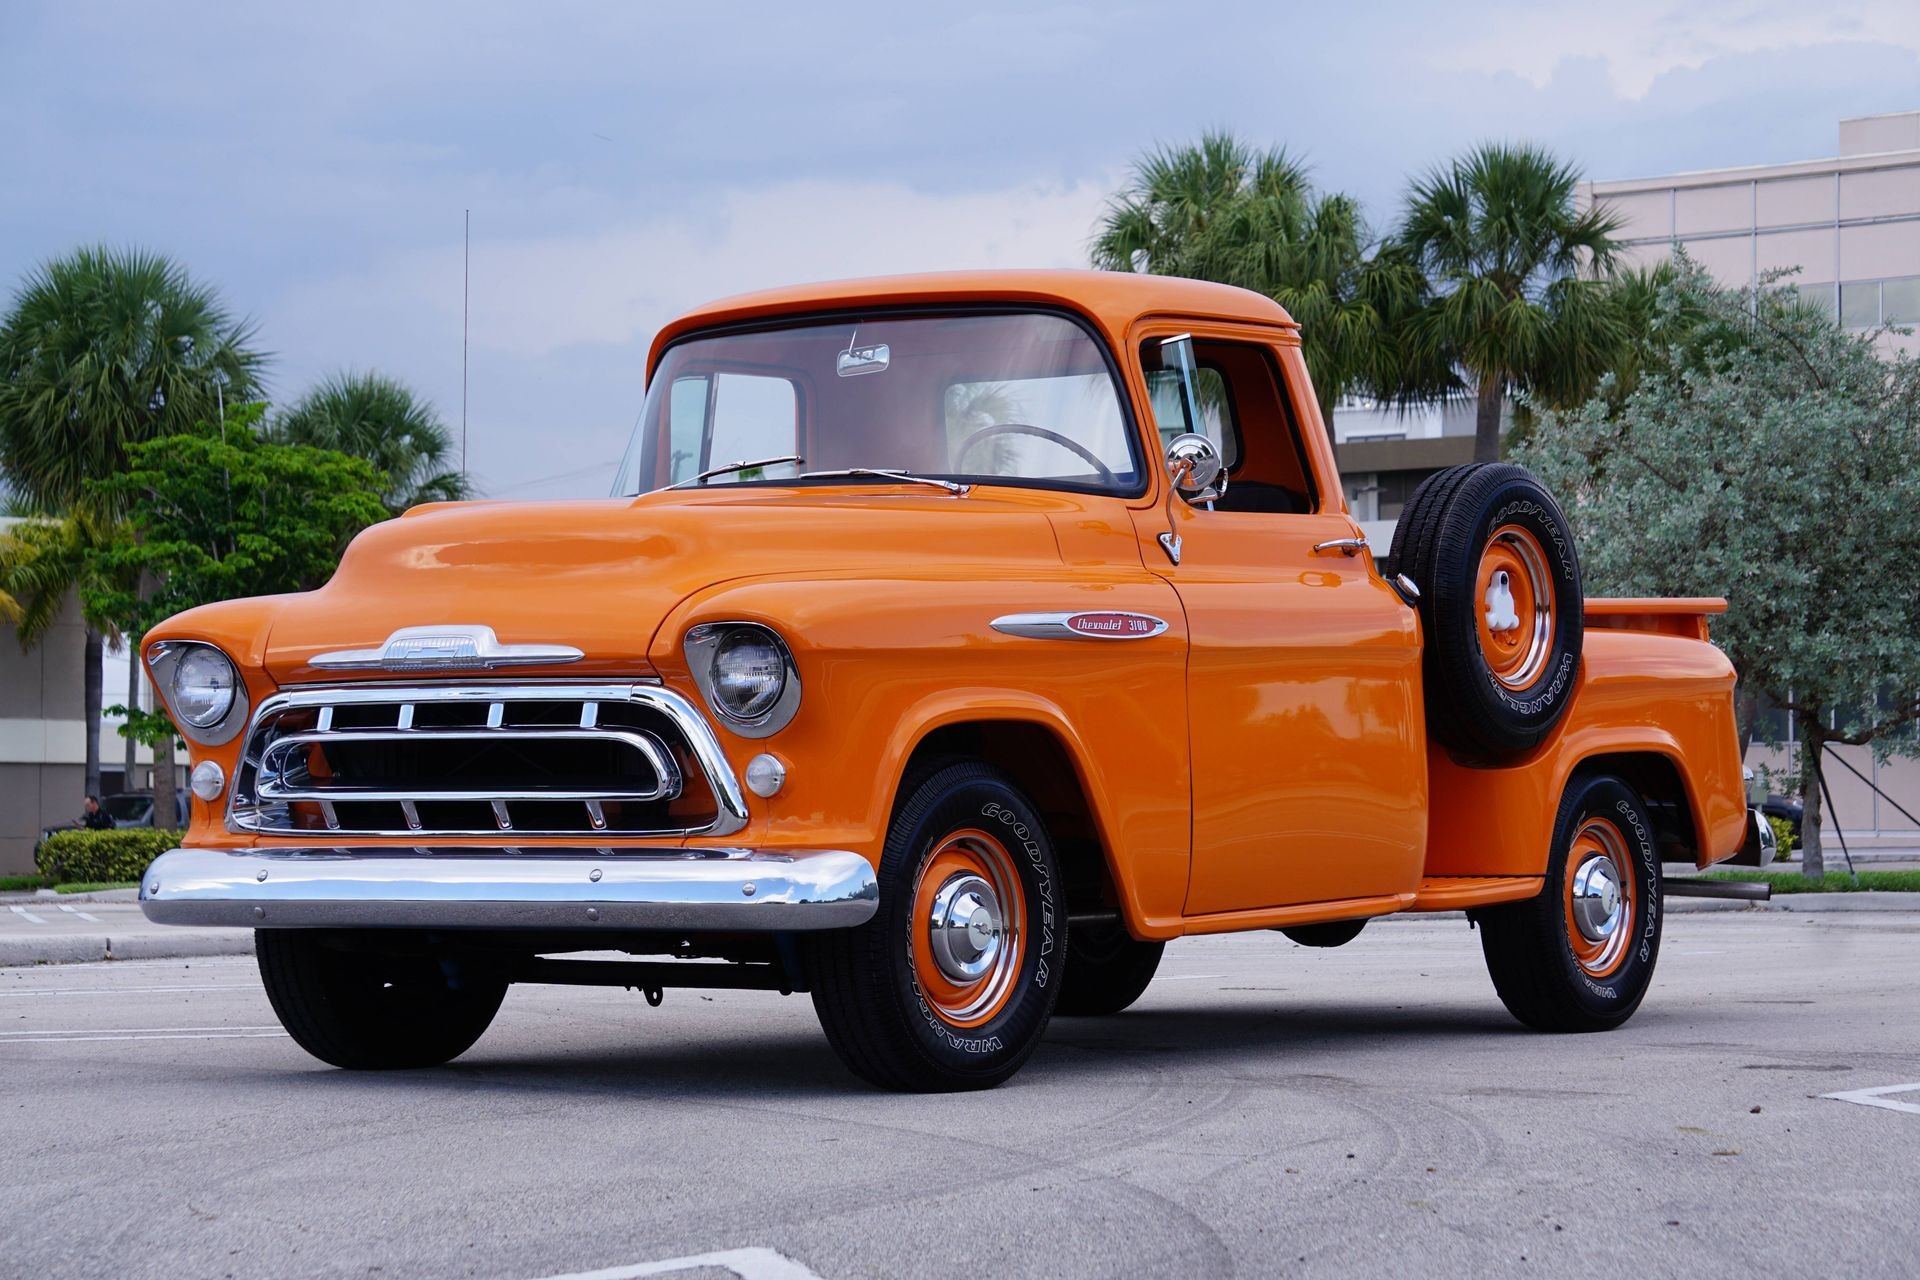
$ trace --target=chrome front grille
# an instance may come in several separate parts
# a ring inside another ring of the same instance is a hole
[[[369,684],[292,690],[265,700],[249,729],[227,814],[231,830],[264,834],[421,836],[588,835],[603,837],[730,833],[745,824],[745,802],[711,728],[690,702],[657,685],[502,684],[400,686]]]

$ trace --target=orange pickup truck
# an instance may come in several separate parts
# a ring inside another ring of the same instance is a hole
[[[191,751],[193,806],[186,846],[154,861],[140,895],[154,921],[253,928],[266,992],[291,1035],[317,1057],[350,1069],[439,1064],[475,1043],[513,982],[738,988],[810,992],[830,1043],[854,1073],[887,1088],[961,1090],[1005,1081],[1034,1050],[1051,1016],[1116,1014],[1144,992],[1169,938],[1275,928],[1304,946],[1339,946],[1386,913],[1462,910],[1479,929],[1495,990],[1517,1018],[1544,1031],[1602,1030],[1627,1020],[1647,989],[1661,944],[1662,862],[1771,857],[1743,794],[1729,661],[1707,639],[1716,600],[1584,600],[1574,542],[1556,501],[1522,468],[1493,463],[1440,470],[1408,502],[1384,560],[1351,517],[1292,319],[1266,297],[1209,283],[1121,274],[999,271],[790,288],[712,304],[672,322],[653,343],[645,405],[608,501],[430,504],[362,533],[320,591],[195,608],[149,633],[142,658]]]

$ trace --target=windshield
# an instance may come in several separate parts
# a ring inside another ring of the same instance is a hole
[[[669,348],[655,373],[614,493],[628,496],[678,484],[736,463],[789,459],[699,479],[702,486],[794,481],[812,473],[887,469],[956,480],[1136,493],[1144,479],[1120,389],[1103,347],[1078,323],[1054,314],[879,315],[812,322],[684,340]]]

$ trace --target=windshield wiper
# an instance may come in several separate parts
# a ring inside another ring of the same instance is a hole
[[[955,496],[963,496],[970,492],[971,486],[948,480],[918,475],[898,469],[856,467],[837,470],[822,470],[801,473],[800,479],[851,477],[873,477],[904,483],[914,483],[936,487]]]
[[[702,483],[712,478],[742,471],[784,464],[804,464],[805,458],[797,455],[791,455],[750,461],[740,461],[710,469],[671,485],[667,488],[676,488]]]

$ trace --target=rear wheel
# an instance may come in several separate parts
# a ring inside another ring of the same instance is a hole
[[[859,928],[819,933],[807,939],[808,971],[815,1007],[830,1043],[851,1071],[882,1088],[917,1091],[953,1091],[995,1086],[1014,1074],[1036,1047],[1059,994],[1068,927],[1056,904],[1057,867],[1051,842],[1035,808],[1003,775],[981,764],[950,764],[913,785],[896,810],[879,866],[880,908]]]
[[[1635,1013],[1656,967],[1662,926],[1660,864],[1647,807],[1639,795],[1620,778],[1593,774],[1570,783],[1558,813],[1553,848],[1542,892],[1531,900],[1482,909],[1477,916],[1486,961],[1498,994],[1511,1013],[1528,1026],[1547,1031],[1594,1031],[1617,1027]]]
[[[289,1035],[315,1058],[346,1069],[408,1069],[444,1064],[469,1049],[489,1026],[503,1000],[507,984],[428,956],[392,955],[346,946],[324,933],[288,930],[256,930],[256,956],[269,1001]]]
[[[1061,1016],[1101,1016],[1117,1013],[1132,1005],[1150,985],[1164,952],[1165,943],[1137,941],[1118,920],[1108,923],[1078,925],[1073,930],[1065,976],[1055,1012]]]

